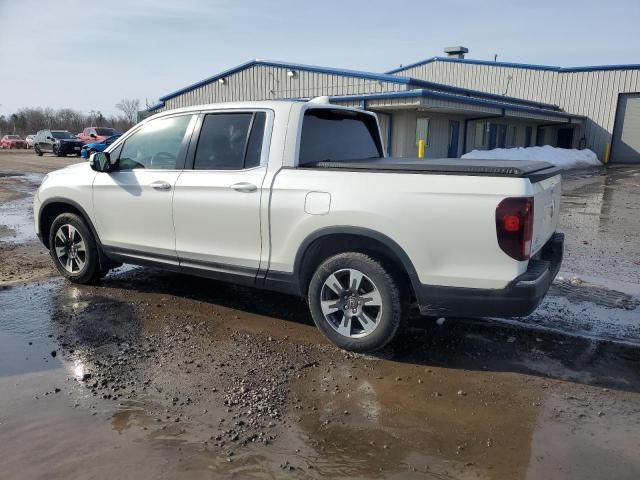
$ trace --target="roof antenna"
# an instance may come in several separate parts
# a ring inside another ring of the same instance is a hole
[[[494,62],[497,62],[498,54],[496,54],[498,53],[494,54]]]

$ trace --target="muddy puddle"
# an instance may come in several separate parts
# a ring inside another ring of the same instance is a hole
[[[584,172],[578,171],[569,173],[563,184],[560,225],[567,241],[565,248],[565,258],[563,262],[563,270],[583,275],[606,278],[611,280],[640,284],[640,243],[637,236],[640,231],[640,167],[619,167],[615,166],[595,173],[591,171]]]
[[[43,175],[34,173],[23,175],[3,175],[0,179],[0,188],[4,190],[3,200],[0,204],[0,223],[2,224],[0,232],[0,242],[6,242],[17,243],[29,241],[35,239],[35,233],[32,218],[32,214],[33,194],[42,181]]]
[[[33,196],[43,177],[43,174],[7,172],[0,174],[0,287],[26,281],[43,278],[52,277],[55,273],[48,256],[47,252],[36,237],[33,221]]]
[[[0,467],[13,478],[101,478],[135,471],[131,478],[275,478],[544,478],[549,470],[560,474],[552,478],[602,478],[584,465],[615,463],[621,474],[640,471],[635,452],[640,446],[640,357],[636,346],[485,320],[448,319],[441,324],[414,316],[405,340],[377,356],[351,355],[328,345],[310,322],[304,303],[288,297],[147,269],[135,268],[114,272],[101,287],[78,287],[57,279],[0,290],[0,438],[12,440],[3,443]],[[591,452],[585,462],[574,462],[585,450]],[[563,448],[550,448],[550,437]]]

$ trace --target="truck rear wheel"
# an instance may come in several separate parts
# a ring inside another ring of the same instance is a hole
[[[330,257],[320,264],[310,282],[308,292],[308,302],[313,319],[318,328],[335,344],[343,349],[358,352],[373,352],[381,349],[394,339],[403,321],[406,309],[397,282],[379,261],[365,254],[353,252],[347,252]]]

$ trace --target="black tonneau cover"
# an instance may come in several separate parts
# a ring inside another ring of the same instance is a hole
[[[334,162],[328,161],[302,165],[301,168],[320,168],[325,169],[376,172],[433,174],[505,177],[528,178],[533,182],[539,181],[560,174],[560,169],[546,162],[536,161],[492,160],[450,158],[444,159],[392,158],[381,158]]]

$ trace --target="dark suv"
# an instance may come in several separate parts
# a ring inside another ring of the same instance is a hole
[[[83,142],[68,131],[60,130],[41,130],[37,132],[34,141],[34,149],[37,155],[41,156],[46,152],[50,152],[58,156],[65,156],[68,154],[80,155]]]

